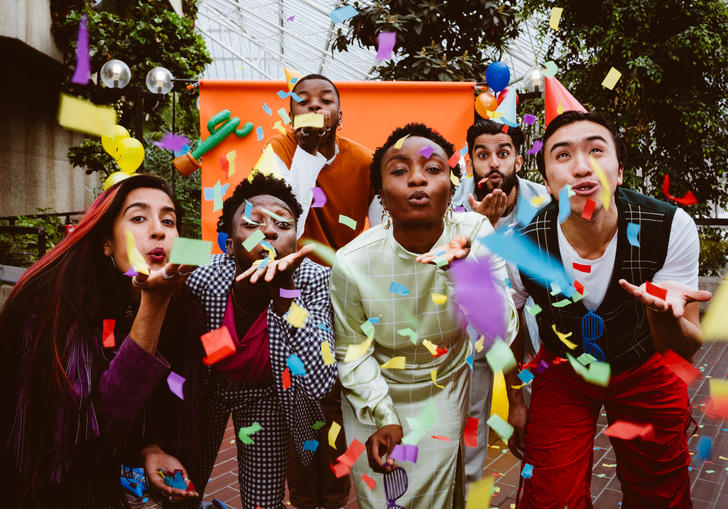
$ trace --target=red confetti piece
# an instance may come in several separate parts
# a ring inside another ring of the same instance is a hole
[[[467,447],[477,447],[478,440],[477,435],[479,420],[478,418],[467,417],[464,433],[464,442]]]
[[[115,345],[115,339],[114,335],[115,321],[114,319],[103,319],[103,326],[102,341],[104,348],[113,348]]]
[[[501,130],[503,133],[508,134],[508,130],[509,126],[505,124],[504,124]]]
[[[584,287],[579,281],[575,280],[574,282],[574,286],[577,292],[583,295],[584,295]]]
[[[370,477],[366,474],[362,474],[362,479],[368,486],[370,490],[374,489],[376,485],[376,481]]]
[[[667,290],[663,288],[653,284],[646,280],[646,292],[651,295],[663,300],[666,300]]]
[[[697,378],[702,376],[701,372],[690,363],[679,355],[673,351],[668,349],[667,351],[662,354],[662,361],[664,365],[672,371],[688,385],[689,385]]]
[[[655,438],[654,429],[652,424],[639,424],[618,420],[604,430],[604,434],[611,437],[627,440],[631,440],[637,438],[641,438],[644,440],[654,440]]]
[[[365,449],[364,445],[356,439],[353,439],[346,452],[339,456],[337,459],[340,463],[343,463],[350,467],[354,464]]]
[[[282,373],[282,382],[283,388],[284,390],[288,389],[291,385],[291,378],[290,371],[288,367],[286,367]]]
[[[437,346],[436,349],[436,354],[433,355],[434,358],[440,357],[448,352],[448,349],[446,348],[441,347]]]
[[[460,156],[459,152],[456,152],[449,158],[448,163],[451,168],[453,168],[458,164],[460,157]]]
[[[451,439],[445,436],[435,435],[433,435],[432,438],[435,439],[450,442],[451,440]]]
[[[206,353],[208,357],[203,358],[203,362],[209,366],[228,356],[235,353],[236,349],[226,325],[217,329],[211,331],[201,336],[201,340]]]
[[[684,197],[675,197],[669,193],[670,184],[670,180],[669,175],[665,174],[663,182],[662,189],[663,194],[669,199],[686,206],[690,206],[699,203],[691,191],[689,191],[682,196]]]
[[[590,273],[591,271],[591,266],[589,265],[580,264],[576,263],[573,263],[573,268],[578,271],[586,273]]]
[[[346,464],[342,463],[338,463],[335,465],[332,463],[330,463],[330,467],[336,478],[340,478],[345,476],[349,474],[350,469]]]
[[[585,219],[586,220],[591,220],[594,210],[596,204],[595,200],[587,199],[586,203],[582,212],[581,217]]]
[[[220,156],[220,162],[222,170],[226,176],[228,176],[227,175],[229,171],[229,162],[225,155],[221,155],[223,156]]]

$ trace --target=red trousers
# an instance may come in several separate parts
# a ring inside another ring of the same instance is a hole
[[[588,383],[575,373],[568,362],[552,365],[534,379],[526,429],[524,462],[533,465],[532,477],[524,480],[523,496],[517,509],[575,509],[592,508],[590,485],[592,474],[594,437],[600,410],[604,404],[609,423],[620,420],[636,423],[651,423],[655,431],[655,441],[610,439],[617,459],[617,473],[623,492],[622,509],[645,508],[692,508],[688,467],[690,461],[686,431],[689,415],[689,402],[686,384],[661,362],[661,355],[656,353],[642,365],[612,376],[607,388]],[[549,352],[542,348],[538,355],[548,361]]]

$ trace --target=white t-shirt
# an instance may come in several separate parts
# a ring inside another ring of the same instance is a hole
[[[673,218],[665,261],[663,266],[655,275],[652,282],[657,283],[661,281],[675,281],[683,283],[693,289],[698,289],[699,238],[696,225],[690,216],[682,209],[678,207]],[[566,239],[559,223],[557,230],[559,246],[564,267],[570,278],[578,280],[584,287],[585,291],[583,302],[586,308],[594,310],[598,308],[604,297],[612,275],[616,255],[617,233],[613,237],[602,256],[594,261],[580,257]],[[511,285],[514,291],[513,299],[517,309],[523,308],[528,295],[517,270],[509,274]],[[574,269],[573,263],[588,265],[592,268],[589,273]],[[632,284],[641,285],[643,281],[631,281]]]

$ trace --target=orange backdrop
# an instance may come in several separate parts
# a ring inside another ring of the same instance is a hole
[[[459,149],[464,146],[467,128],[473,123],[473,82],[383,82],[369,81],[335,83],[341,94],[341,108],[343,112],[343,127],[341,135],[355,140],[373,150],[384,142],[393,129],[413,121],[423,122],[439,132]],[[224,198],[231,195],[235,186],[248,175],[263,150],[268,139],[278,133],[273,127],[276,120],[281,120],[277,112],[282,107],[289,113],[289,98],[281,99],[275,92],[288,89],[285,81],[231,81],[201,80],[200,85],[200,119],[202,140],[208,136],[207,121],[220,110],[229,109],[234,117],[241,118],[240,127],[250,120],[255,126],[253,132],[243,139],[231,134],[219,145],[202,157],[202,188],[211,188],[219,180],[221,184],[230,183]],[[202,239],[213,241],[214,252],[218,252],[216,226],[220,211],[213,212],[213,202],[202,199]],[[222,168],[221,157],[235,150],[235,173],[229,178]],[[263,140],[257,141],[256,129],[259,125],[264,129]],[[273,115],[268,115],[263,108],[264,102],[272,109]]]

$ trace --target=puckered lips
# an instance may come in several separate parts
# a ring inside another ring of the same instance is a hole
[[[408,200],[411,206],[418,207],[424,207],[428,206],[430,202],[430,198],[428,194],[424,191],[420,190],[416,190],[409,195]]]
[[[597,192],[600,187],[598,181],[588,180],[583,180],[576,183],[572,184],[571,190],[578,196],[590,196]]]
[[[160,263],[164,263],[167,257],[167,251],[162,247],[157,247],[148,252],[148,256],[152,263],[158,264]]]

